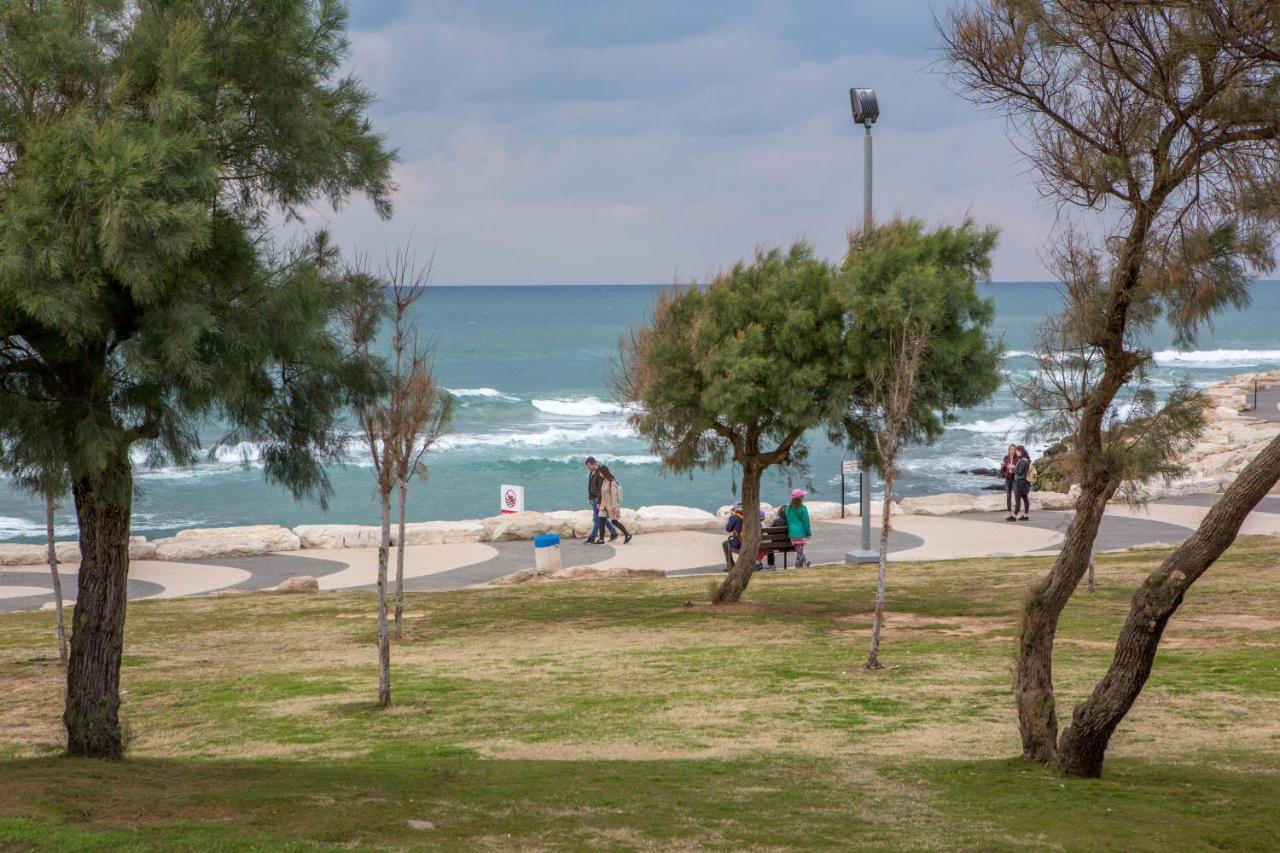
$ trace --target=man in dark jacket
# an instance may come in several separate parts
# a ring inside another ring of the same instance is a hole
[[[589,471],[589,476],[587,494],[593,515],[593,526],[589,537],[585,540],[585,544],[604,544],[604,538],[606,530],[615,539],[617,535],[609,518],[602,518],[600,514],[600,504],[603,476],[599,471],[599,466],[594,457],[588,457],[585,464]]]

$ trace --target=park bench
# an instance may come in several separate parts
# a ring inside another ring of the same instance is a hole
[[[760,552],[771,554],[780,552],[783,556],[783,568],[787,569],[787,553],[794,553],[795,549],[792,545],[787,526],[785,523],[762,528],[761,535]]]

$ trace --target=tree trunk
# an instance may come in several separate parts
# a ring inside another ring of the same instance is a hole
[[[1096,592],[1096,567],[1094,558],[1091,554],[1088,564],[1087,585],[1088,592],[1092,593]]]
[[[1052,656],[1059,616],[1085,574],[1107,502],[1117,486],[1103,473],[1082,490],[1060,552],[1049,575],[1032,588],[1025,603],[1020,630],[1016,680],[1016,697],[1024,759],[1048,764],[1056,760],[1058,727],[1052,676]]]
[[[115,760],[123,755],[124,744],[119,723],[119,684],[127,595],[132,477],[128,455],[112,460],[97,481],[82,478],[72,485],[80,533],[81,557],[67,677],[67,690],[64,717],[68,751],[74,754]]]
[[[882,527],[879,539],[879,552],[877,586],[870,650],[869,655],[864,667],[869,670],[881,669],[882,665],[878,658],[878,653],[883,622],[887,567],[887,557],[888,543],[891,526],[891,499],[893,480],[892,472],[894,459],[885,460],[884,498],[882,504]]]
[[[405,540],[406,508],[407,483],[402,479],[398,486],[399,512],[398,525],[396,571],[395,581],[394,634],[395,639],[401,639],[403,631],[403,615],[404,593],[403,583]]]
[[[391,700],[390,673],[390,646],[388,630],[387,583],[390,546],[390,529],[391,525],[390,512],[391,497],[389,489],[380,492],[381,512],[381,536],[378,555],[377,593],[378,597],[378,643],[379,677],[378,703],[381,708],[389,707]]]
[[[47,556],[51,574],[53,592],[54,592],[59,661],[65,667],[68,662],[68,650],[64,614],[62,590],[57,560],[55,540],[55,505],[52,497],[46,495]]]
[[[744,465],[742,483],[742,503],[744,514],[742,537],[742,547],[735,565],[724,580],[713,598],[713,603],[729,603],[739,601],[749,582],[754,571],[761,538],[761,526],[759,517],[762,470]]]
[[[1234,541],[1246,517],[1280,480],[1280,437],[1276,438],[1249,464],[1202,521],[1194,533],[1163,562],[1136,591],[1132,599],[1130,612],[1120,633],[1109,670],[1097,684],[1089,697],[1074,709],[1071,725],[1063,732],[1060,748],[1060,762],[1069,773],[1094,778],[1101,776],[1104,757],[1110,738],[1140,693],[1150,673],[1165,625],[1180,605],[1187,590]]]

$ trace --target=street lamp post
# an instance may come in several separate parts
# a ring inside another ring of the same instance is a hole
[[[879,106],[874,90],[866,88],[851,88],[850,99],[854,123],[865,127],[863,176],[864,182],[863,209],[863,228],[869,230],[873,225],[872,202],[872,163],[873,159],[872,126],[879,117]],[[846,552],[846,562],[859,564],[877,562],[879,554],[871,549],[870,502],[870,479],[868,454],[864,450],[860,460],[860,496],[861,540],[859,549]]]

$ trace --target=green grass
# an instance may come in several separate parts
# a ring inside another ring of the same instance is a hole
[[[1076,780],[1011,758],[1019,750],[1009,685],[1018,601],[1048,563],[1030,559],[891,566],[889,630],[880,654],[891,670],[864,673],[873,574],[863,569],[834,568],[757,577],[739,607],[705,606],[706,579],[579,583],[409,596],[407,610],[423,613],[393,649],[393,708],[377,710],[372,598],[369,594],[253,595],[130,604],[122,685],[131,756],[118,764],[61,757],[61,684],[48,613],[0,615],[0,850],[633,849],[1273,849],[1280,816],[1280,540],[1241,541],[1193,590],[1173,623],[1147,689],[1115,737],[1103,780]],[[1079,593],[1064,616],[1055,668],[1063,719],[1103,671],[1134,585],[1163,555],[1149,552],[1102,559],[1097,594]]]

